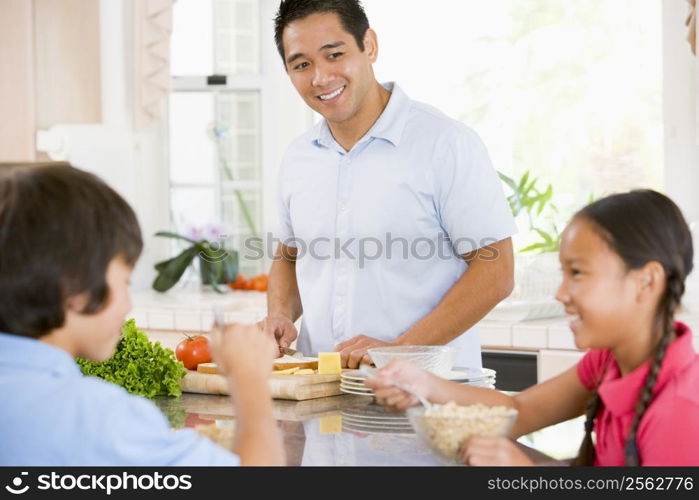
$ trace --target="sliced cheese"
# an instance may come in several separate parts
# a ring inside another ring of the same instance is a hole
[[[342,371],[341,366],[341,358],[339,352],[332,352],[328,353],[318,353],[318,374],[341,374]]]
[[[338,414],[339,415],[332,415],[320,417],[319,421],[320,425],[320,434],[338,434],[342,432],[342,416]]]
[[[315,370],[311,369],[300,369],[294,374],[297,375],[313,375],[315,374]]]
[[[216,374],[218,373],[217,369],[217,365],[214,363],[201,363],[197,365],[197,370],[199,373]]]
[[[290,375],[294,374],[300,370],[300,368],[298,367],[293,367],[295,368],[291,368],[283,370],[276,370],[271,373],[274,375]]]

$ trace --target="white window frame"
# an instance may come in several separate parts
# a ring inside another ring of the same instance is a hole
[[[226,84],[207,84],[207,77],[193,76],[173,76],[171,82],[172,93],[194,92],[203,93],[210,93],[213,98],[219,93],[248,91],[249,92],[259,92],[261,106],[267,93],[264,82],[264,76],[247,76],[226,75]],[[217,218],[222,219],[222,192],[224,188],[233,189],[259,189],[262,198],[262,186],[264,182],[264,166],[262,160],[262,151],[258,151],[258,158],[260,158],[260,176],[259,181],[222,181],[220,173],[220,169],[216,169],[217,174],[214,183],[205,182],[201,183],[194,183],[170,182],[170,189],[193,187],[197,188],[210,187],[215,189]],[[258,135],[262,138],[264,131],[264,126],[260,110]],[[264,221],[264,206],[262,206],[262,213],[256,214],[260,221]],[[259,149],[262,149],[262,144],[258,144]]]
[[[205,183],[173,183],[168,173],[168,193],[177,188],[196,187],[212,187],[216,197],[215,203],[219,218],[221,217],[223,187],[230,189],[259,189],[260,205],[254,219],[260,222],[258,229],[261,237],[275,233],[278,225],[277,206],[277,176],[280,163],[286,147],[295,138],[313,125],[312,112],[299,97],[288,79],[274,41],[273,25],[272,20],[278,7],[278,0],[259,0],[260,56],[260,73],[256,75],[226,75],[226,83],[222,85],[207,84],[208,75],[194,76],[173,76],[171,80],[171,92],[211,92],[213,97],[218,92],[255,91],[259,93],[259,133],[258,154],[260,170],[259,181],[226,181],[222,186],[219,168],[215,184]],[[266,251],[263,266],[264,272],[270,268],[271,256]],[[167,163],[169,172],[170,161],[168,154]]]

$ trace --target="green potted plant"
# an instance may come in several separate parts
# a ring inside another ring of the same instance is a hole
[[[557,254],[560,244],[561,235],[555,220],[559,217],[558,209],[553,202],[553,186],[549,183],[544,189],[538,186],[538,179],[525,172],[518,180],[499,173],[500,178],[509,189],[510,193],[507,198],[513,215],[519,222],[520,229],[524,223],[528,230],[520,233],[516,238],[522,246],[515,253],[515,288],[509,298],[499,304],[490,314],[490,318],[515,321],[560,316],[564,310],[553,298],[561,280],[561,273]]]
[[[551,228],[547,231],[540,227],[545,216],[554,216],[558,214],[558,209],[552,201],[553,193],[553,187],[550,183],[543,191],[537,185],[538,181],[536,177],[532,178],[527,170],[517,181],[499,172],[500,178],[512,191],[507,199],[514,217],[517,218],[522,213],[526,214],[529,230],[537,234],[540,240],[530,244],[519,250],[520,253],[534,252],[545,253],[559,252],[561,232],[555,222],[550,222]]]
[[[215,291],[222,293],[217,285],[230,283],[236,279],[238,272],[238,252],[230,249],[225,249],[221,242],[225,237],[225,230],[223,226],[212,224],[203,229],[191,227],[182,234],[164,231],[158,232],[155,236],[175,239],[185,241],[190,245],[173,258],[158,263],[154,266],[157,274],[152,286],[156,291],[165,292],[174,286],[182,276],[188,267],[198,260],[200,277],[202,284],[212,286]]]

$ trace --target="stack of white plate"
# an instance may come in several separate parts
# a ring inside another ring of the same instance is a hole
[[[342,392],[350,394],[366,396],[373,396],[373,390],[364,385],[364,381],[369,376],[360,370],[347,370],[342,372],[340,382],[340,388]]]
[[[374,404],[362,407],[348,408],[341,412],[343,429],[370,434],[414,434],[414,431],[405,413],[394,413],[387,410],[381,406]]]
[[[495,388],[495,371],[487,368],[480,369],[464,368],[456,367],[444,378],[465,385],[469,385],[488,388]],[[369,376],[360,370],[347,370],[342,372],[341,377],[340,390],[345,393],[364,396],[373,397],[373,390],[364,385],[364,380]]]

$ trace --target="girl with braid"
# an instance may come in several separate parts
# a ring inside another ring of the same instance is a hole
[[[520,412],[510,435],[512,439],[584,414],[586,418],[584,440],[573,465],[619,466],[624,465],[699,465],[699,358],[692,347],[692,333],[687,325],[673,320],[685,288],[685,279],[692,269],[693,249],[690,231],[678,207],[666,196],[650,190],[639,190],[600,199],[584,208],[574,216],[562,235],[560,251],[563,279],[556,296],[572,319],[570,325],[577,348],[589,350],[576,367],[513,396],[494,390],[459,385],[427,373],[408,363],[397,361],[380,370],[377,376],[367,381],[381,404],[399,410],[418,404],[416,398],[392,386],[394,382],[408,387],[436,403],[456,402],[462,405],[478,403],[514,407]],[[463,459],[469,465],[532,465],[531,460],[508,438],[473,438],[462,444]]]

